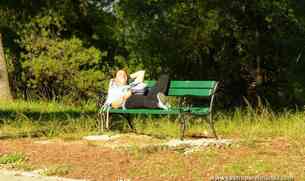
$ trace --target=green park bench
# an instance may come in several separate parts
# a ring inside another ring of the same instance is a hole
[[[122,115],[131,114],[143,114],[150,115],[154,114],[163,115],[177,115],[180,122],[181,128],[180,127],[181,139],[185,138],[184,137],[187,121],[190,120],[185,117],[196,116],[203,116],[208,118],[208,122],[211,130],[214,137],[217,138],[216,130],[215,130],[213,118],[213,107],[214,97],[217,87],[218,82],[210,80],[198,81],[188,81],[172,80],[169,85],[168,96],[173,96],[179,98],[183,100],[188,97],[196,97],[203,98],[207,99],[208,104],[197,105],[185,105],[185,101],[180,101],[177,107],[172,106],[169,110],[159,109],[140,108],[134,109],[110,109],[108,114],[124,114]],[[99,122],[101,130],[103,131],[105,126],[109,130],[109,115],[107,115],[105,110],[100,109],[99,113],[100,117],[100,122]],[[144,81],[147,83],[148,87],[152,87],[156,81]],[[130,118],[129,120],[127,115],[128,125],[133,129]]]

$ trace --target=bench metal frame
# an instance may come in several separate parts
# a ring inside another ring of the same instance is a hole
[[[187,122],[189,121],[191,116],[207,116],[210,129],[212,130],[212,133],[215,138],[218,138],[215,127],[213,117],[213,113],[214,109],[213,105],[214,105],[216,91],[218,87],[218,83],[219,82],[215,81],[215,84],[211,90],[209,98],[209,103],[208,107],[209,109],[207,113],[202,113],[204,114],[198,113],[199,114],[193,113],[191,111],[191,107],[182,108],[181,104],[180,106],[179,104],[179,109],[177,113],[161,113],[162,110],[159,110],[160,113],[151,113],[152,114],[166,114],[164,115],[173,114],[178,115],[178,119],[180,123],[180,130],[181,136],[179,138],[184,139],[186,127]],[[110,111],[115,111],[115,109],[110,109],[112,110],[106,111],[99,110],[98,114],[99,118],[99,123],[98,121],[99,127],[101,132],[104,132],[104,129],[109,129],[110,119],[110,115],[108,114],[120,114],[124,116],[127,119],[129,127],[134,130],[130,117],[130,114],[150,114],[150,113],[136,112],[130,113],[122,111],[124,110],[118,109],[118,112],[112,112]],[[175,96],[174,94],[174,97],[181,97],[179,96]],[[181,96],[184,97],[189,97],[187,96]],[[146,109],[149,110],[153,110],[151,109]],[[144,109],[140,109],[138,110],[142,110]],[[185,118],[187,115],[187,119]]]

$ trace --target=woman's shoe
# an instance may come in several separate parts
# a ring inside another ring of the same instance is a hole
[[[168,110],[170,108],[170,104],[169,106],[167,98],[164,94],[165,93],[159,92],[157,95],[158,103],[158,107],[162,109]]]

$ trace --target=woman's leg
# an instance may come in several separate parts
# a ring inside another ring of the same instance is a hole
[[[161,92],[162,93],[166,94],[168,89],[169,80],[169,76],[167,75],[161,75],[159,79],[155,85],[150,89],[146,96],[144,95],[132,95],[126,100],[125,104],[125,108],[162,108],[167,107],[162,104],[161,106],[160,104],[160,100],[158,100],[157,94]]]
[[[167,75],[161,75],[155,85],[151,88],[147,94],[147,96],[148,96],[154,97],[155,96],[160,92],[164,93],[166,95],[168,90],[169,80],[169,76]]]
[[[158,101],[157,97],[155,95],[154,97],[141,95],[132,95],[126,100],[125,104],[125,108],[155,108],[159,108]]]

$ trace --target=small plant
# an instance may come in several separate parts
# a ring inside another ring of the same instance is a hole
[[[59,176],[63,176],[68,174],[72,169],[73,168],[69,165],[54,165],[56,166],[52,166],[42,171],[40,174],[46,176],[55,176],[53,175]]]
[[[11,168],[19,170],[30,171],[32,171],[36,169],[36,167],[27,163],[23,162],[22,162],[15,164],[11,165]]]
[[[24,154],[20,153],[13,153],[9,154],[5,154],[0,156],[0,164],[17,164],[22,162],[26,160],[26,158]]]

